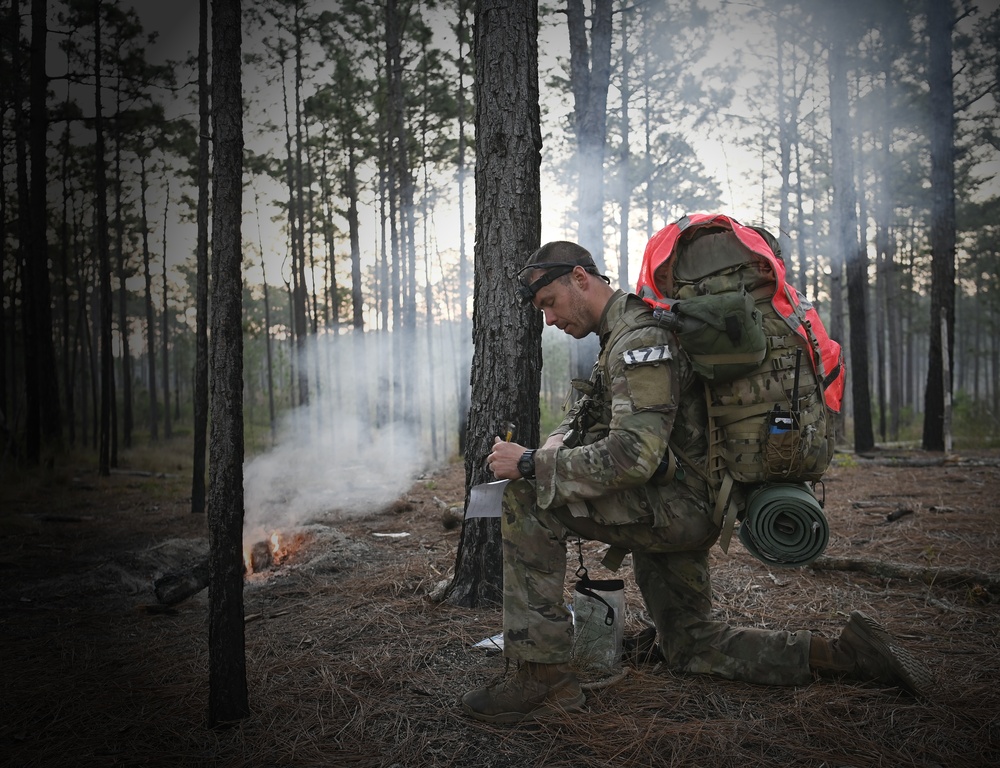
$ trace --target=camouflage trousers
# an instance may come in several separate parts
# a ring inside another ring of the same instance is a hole
[[[541,510],[536,507],[534,488],[530,481],[519,480],[508,483],[503,500],[502,529],[504,573],[503,627],[505,656],[524,661],[562,664],[571,660],[573,633],[572,618],[564,599],[568,538],[575,535],[632,551],[634,578],[656,626],[660,648],[667,664],[673,669],[762,684],[797,685],[812,680],[809,663],[810,632],[734,627],[712,618],[712,594],[707,552],[720,533],[704,503],[684,491],[668,493],[666,523],[654,527],[645,492],[619,491],[620,503],[635,510],[635,522],[616,525],[601,524],[588,515],[580,516],[582,507]]]

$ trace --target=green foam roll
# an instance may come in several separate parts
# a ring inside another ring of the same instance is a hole
[[[745,548],[755,557],[765,563],[787,567],[805,566],[815,560],[825,549],[829,540],[829,527],[819,502],[805,484],[766,484],[751,492],[748,497],[746,513],[738,528],[738,535]]]

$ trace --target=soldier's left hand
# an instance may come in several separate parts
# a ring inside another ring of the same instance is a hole
[[[521,477],[516,464],[527,449],[523,446],[513,442],[506,442],[497,436],[494,440],[493,447],[487,459],[487,465],[497,479],[517,479]]]

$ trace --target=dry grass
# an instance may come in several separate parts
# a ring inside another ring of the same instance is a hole
[[[252,715],[229,729],[207,730],[207,600],[204,592],[169,611],[153,610],[152,578],[205,543],[205,521],[187,513],[186,479],[122,474],[106,480],[83,474],[44,494],[35,487],[6,488],[3,503],[0,614],[2,764],[20,766],[89,765],[468,767],[560,766],[579,768],[614,766],[990,766],[1000,764],[999,597],[974,585],[936,586],[837,571],[767,569],[734,543],[729,556],[713,552],[717,612],[737,624],[810,629],[835,636],[851,609],[864,609],[887,624],[938,675],[938,691],[930,701],[917,701],[892,689],[825,680],[800,688],[770,688],[675,674],[654,665],[630,668],[621,682],[589,692],[587,712],[518,727],[482,725],[460,715],[457,696],[504,673],[504,661],[470,645],[500,629],[497,608],[469,610],[434,602],[428,596],[453,566],[459,531],[446,527],[448,505],[462,498],[462,468],[454,466],[414,487],[404,500],[368,517],[310,528],[302,547],[278,569],[248,578],[245,594],[247,656]],[[954,566],[999,574],[997,499],[1000,474],[996,458],[920,469],[861,463],[832,470],[826,485],[832,533],[829,553],[926,566]],[[853,503],[883,500],[912,507],[915,513],[888,524],[885,509]],[[641,628],[641,600],[627,575],[630,629]],[[584,547],[591,576],[601,577],[597,545]],[[406,538],[374,537],[389,530],[410,532]]]

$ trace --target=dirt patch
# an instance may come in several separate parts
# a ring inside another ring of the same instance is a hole
[[[300,544],[278,567],[248,578],[245,593],[247,659],[252,716],[227,730],[207,730],[207,595],[203,592],[170,609],[157,606],[151,584],[164,571],[203,556],[207,543],[205,518],[188,514],[187,478],[165,475],[76,476],[47,489],[8,488],[3,492],[0,537],[0,683],[0,735],[5,765],[443,766],[512,768],[516,766],[983,766],[1000,764],[1000,614],[997,609],[1000,455],[964,455],[945,462],[939,456],[881,453],[869,459],[842,457],[826,478],[826,511],[832,530],[827,556],[918,567],[919,577],[901,578],[855,571],[769,568],[734,543],[728,556],[713,550],[716,613],[737,624],[810,629],[835,637],[852,608],[878,616],[937,675],[938,691],[926,702],[884,687],[823,680],[802,688],[770,688],[674,674],[654,665],[630,667],[623,681],[589,693],[587,712],[521,727],[486,726],[462,717],[455,704],[460,693],[503,674],[503,658],[472,646],[500,630],[499,608],[461,609],[429,598],[452,570],[460,531],[457,514],[464,495],[464,468],[457,464],[422,478],[391,507],[349,520],[317,521],[300,531]],[[630,631],[640,630],[642,604],[625,563]],[[583,553],[592,576],[601,577],[600,545],[586,544]],[[932,577],[948,568],[969,576],[943,584]]]

